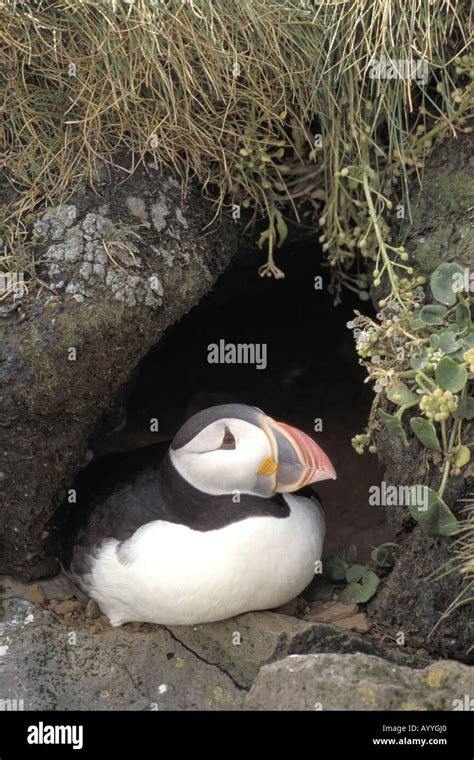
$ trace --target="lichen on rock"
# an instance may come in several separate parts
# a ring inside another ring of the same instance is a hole
[[[113,298],[130,306],[141,304],[152,307],[159,307],[162,303],[163,287],[158,275],[147,275],[136,243],[126,231],[114,226],[107,206],[99,208],[97,213],[87,213],[83,219],[78,218],[77,206],[69,205],[50,209],[34,223],[34,234],[38,240],[47,243],[51,240],[57,241],[48,246],[43,256],[43,261],[52,286],[55,290],[63,290],[79,302],[94,296],[98,289],[105,289]],[[141,205],[145,209],[144,200]]]

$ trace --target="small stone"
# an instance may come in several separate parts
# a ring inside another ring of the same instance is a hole
[[[416,653],[419,657],[428,658],[430,657],[429,653],[426,649],[422,648],[420,648],[416,650]]]
[[[358,604],[351,604],[347,605],[337,601],[330,601],[328,602],[318,602],[312,605],[310,611],[306,614],[304,619],[312,622],[331,623],[346,618],[351,618],[358,614]]]
[[[33,584],[27,588],[26,593],[27,598],[31,603],[36,604],[42,606],[45,602],[45,598],[44,593],[42,587],[38,584]]]
[[[72,599],[68,599],[55,604],[53,608],[54,613],[58,615],[64,615],[75,610],[80,606],[80,602],[76,600]]]
[[[96,619],[100,617],[100,610],[97,604],[94,599],[89,599],[85,608],[85,614],[86,618],[91,619]]]
[[[75,596],[80,604],[80,609],[85,608],[89,600],[89,598],[87,594],[80,590],[75,591]]]
[[[370,625],[366,615],[363,613],[359,613],[350,617],[336,620],[334,623],[337,627],[347,630],[354,631],[360,633],[365,633],[369,631]]]

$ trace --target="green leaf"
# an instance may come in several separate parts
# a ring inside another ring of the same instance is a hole
[[[432,274],[430,279],[430,283],[434,298],[439,302],[446,305],[451,306],[455,304],[457,299],[457,295],[456,284],[458,280],[457,275],[464,276],[464,270],[458,264],[452,263],[441,263]]]
[[[466,348],[466,350],[474,347],[474,331],[467,334],[464,338],[464,345]]]
[[[425,327],[424,323],[420,320],[420,310],[418,309],[414,311],[413,310],[411,322],[410,320],[411,329],[419,329]]]
[[[408,387],[401,381],[396,379],[386,390],[386,394],[389,400],[401,406],[411,403],[418,400],[418,396],[410,391]]]
[[[357,549],[355,544],[350,544],[343,547],[336,552],[336,555],[348,564],[353,563],[356,558],[357,553]]]
[[[444,354],[451,354],[457,351],[463,346],[463,339],[456,339],[455,335],[451,330],[447,330],[441,333],[433,334],[430,338],[431,346],[436,350],[440,351]]]
[[[430,304],[423,307],[420,312],[420,317],[421,322],[425,325],[439,325],[443,324],[443,320],[447,313],[447,308],[444,306],[434,304]]]
[[[288,229],[285,221],[283,215],[278,210],[276,215],[277,221],[277,227],[279,236],[278,247],[281,247],[287,237],[288,233]]]
[[[450,358],[456,361],[457,362],[461,363],[465,360],[463,360],[463,356],[465,351],[466,350],[464,346],[462,348],[451,354],[450,353]]]
[[[467,382],[468,376],[466,369],[458,364],[449,357],[443,357],[436,366],[435,373],[436,381],[441,387],[451,391],[454,393],[461,391]]]
[[[461,399],[458,404],[456,411],[452,414],[455,419],[466,419],[470,420],[474,419],[474,398],[468,397],[470,398]]]
[[[374,595],[380,582],[378,577],[372,570],[368,570],[364,576],[362,583],[349,583],[347,587],[340,593],[340,601],[346,604],[357,603],[365,603]]]
[[[348,583],[355,582],[361,580],[364,576],[368,570],[367,566],[355,564],[349,567],[346,573],[346,579]]]
[[[400,419],[394,415],[391,415],[380,409],[379,408],[378,413],[383,421],[388,431],[393,435],[402,439],[405,446],[408,446],[408,443],[405,432],[401,423]]]
[[[381,567],[390,567],[394,566],[396,561],[398,558],[400,549],[398,545],[394,543],[386,543],[374,548],[371,553],[371,560]]]
[[[346,575],[347,569],[347,563],[342,560],[341,558],[336,555],[331,556],[324,563],[324,569],[326,574],[331,580],[336,581],[344,580]]]
[[[409,490],[408,502],[409,510],[412,518],[430,532],[441,535],[450,535],[458,526],[457,519],[437,492],[426,486],[414,486]]]
[[[435,427],[429,420],[421,417],[414,417],[410,419],[409,423],[412,430],[415,435],[425,447],[434,450],[439,451],[441,450]]]
[[[358,583],[354,582],[348,584],[342,591],[339,596],[340,601],[344,604],[352,604],[360,602],[360,598],[362,594],[362,586]]]
[[[428,354],[426,348],[422,347],[416,347],[413,351],[411,355],[410,362],[411,367],[416,370],[423,369],[428,361]]]
[[[456,308],[455,314],[457,323],[460,328],[466,328],[470,323],[471,319],[470,314],[470,310],[465,303],[460,303]]]

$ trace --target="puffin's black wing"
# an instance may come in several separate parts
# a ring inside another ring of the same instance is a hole
[[[169,447],[169,442],[164,442],[133,451],[110,454],[92,462],[80,472],[73,484],[73,502],[66,500],[58,512],[52,527],[58,540],[61,563],[65,569],[69,567],[74,553],[75,570],[80,570],[77,566],[82,548],[87,555],[106,538],[115,538],[121,541],[127,539],[143,524],[161,518],[161,501],[157,493],[158,469]]]

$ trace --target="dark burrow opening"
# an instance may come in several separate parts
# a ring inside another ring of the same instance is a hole
[[[363,430],[369,413],[372,391],[364,382],[364,371],[358,364],[351,332],[345,327],[355,308],[371,309],[348,290],[344,293],[342,303],[335,308],[329,288],[329,269],[321,267],[313,242],[286,247],[279,255],[279,264],[287,274],[284,280],[260,278],[256,270],[261,262],[255,253],[247,251],[238,256],[207,296],[165,334],[159,343],[140,362],[123,398],[118,401],[117,428],[89,442],[95,458],[114,451],[125,451],[171,439],[182,423],[195,412],[212,405],[231,402],[255,405],[276,419],[298,427],[314,437],[333,462],[339,479],[316,484],[323,502],[327,522],[326,555],[349,543],[357,544],[358,558],[367,559],[371,546],[392,539],[382,508],[368,505],[369,486],[381,481],[375,456],[355,454],[350,438]],[[259,370],[255,364],[209,363],[209,346],[223,340],[228,344],[257,344],[266,346],[266,367]],[[313,432],[316,419],[322,420],[322,432]],[[315,277],[322,277],[322,289],[315,289]]]

